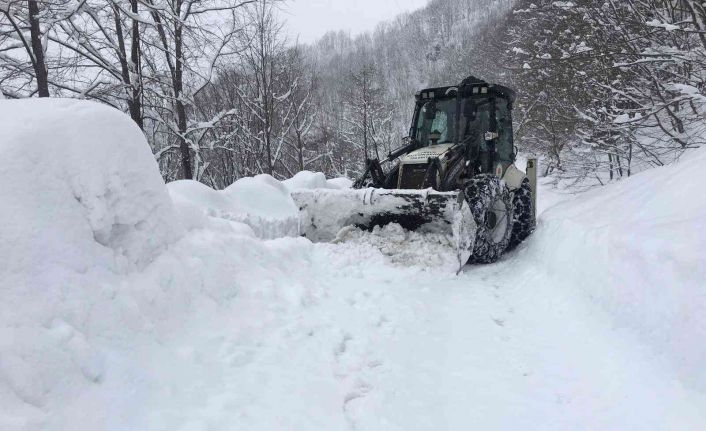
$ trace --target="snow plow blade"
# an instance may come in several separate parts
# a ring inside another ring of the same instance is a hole
[[[438,192],[431,189],[425,190],[394,190],[369,188],[336,190],[332,189],[301,190],[293,192],[292,196],[300,211],[300,234],[315,242],[330,242],[336,239],[338,233],[347,226],[354,226],[364,230],[371,230],[376,226],[383,226],[390,223],[397,223],[407,230],[445,235],[456,252],[460,265],[464,265],[471,256],[475,239],[476,225],[462,192]]]

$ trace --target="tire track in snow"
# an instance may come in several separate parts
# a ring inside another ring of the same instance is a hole
[[[319,262],[327,268],[331,297],[337,297],[348,308],[337,313],[335,319],[348,336],[338,366],[347,371],[342,381],[346,389],[341,405],[352,430],[372,430],[485,429],[501,430],[512,429],[541,430],[590,429],[618,430],[631,429],[702,429],[706,421],[698,406],[706,406],[704,396],[687,392],[662,365],[629,333],[613,328],[609,318],[586,299],[572,294],[558,281],[526,261],[518,251],[495,265],[467,267],[458,278],[435,271],[391,265],[370,246],[344,244],[336,246],[318,244]],[[383,316],[395,330],[387,332],[364,323],[375,316]],[[371,370],[365,368],[364,362],[373,356],[381,365]]]

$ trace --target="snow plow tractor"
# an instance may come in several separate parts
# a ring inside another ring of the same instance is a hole
[[[397,223],[407,230],[445,234],[460,263],[492,263],[501,257],[504,252],[516,246],[530,234],[535,224],[536,188],[536,159],[528,160],[526,174],[515,166],[516,150],[513,142],[512,111],[515,95],[511,89],[469,76],[459,85],[425,89],[417,93],[413,121],[404,145],[390,153],[385,160],[367,159],[365,174],[348,190],[305,190],[292,193],[300,211],[300,232],[313,241],[333,241],[341,229],[349,225],[368,230],[391,223]]]

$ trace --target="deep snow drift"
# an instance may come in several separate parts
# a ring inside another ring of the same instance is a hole
[[[653,353],[675,363],[685,384],[706,393],[706,303],[706,194],[703,186],[706,181],[706,147],[685,154],[679,163],[644,172],[620,183],[585,193],[560,204],[543,214],[537,234],[522,255],[545,270],[564,285],[585,295],[612,314],[616,327],[628,327],[655,349]]]
[[[705,286],[706,200],[699,189],[706,176],[698,167],[706,165],[706,149],[693,152],[682,163],[640,174],[619,184],[570,199],[543,212],[535,235],[496,265],[466,267],[459,276],[422,260],[404,267],[379,239],[388,238],[399,249],[409,235],[390,226],[377,236],[352,232],[340,244],[314,244],[296,236],[296,208],[287,192],[300,188],[349,186],[347,179],[327,180],[319,173],[303,173],[281,183],[266,175],[242,180],[222,192],[185,180],[165,186],[140,131],[121,113],[94,103],[56,100],[0,101],[0,182],[0,295],[0,430],[80,430],[363,429],[367,430],[490,429],[494,430],[639,429],[706,429],[706,374],[698,365],[706,360]],[[430,242],[415,246],[416,258]]]
[[[143,136],[129,119],[106,106],[84,102],[43,100],[23,100],[19,101],[3,101],[0,107],[0,149],[4,158],[0,175],[3,210],[0,214],[4,242],[0,259],[7,267],[16,271],[39,273],[37,266],[62,265],[76,269],[85,269],[85,265],[98,261],[103,265],[114,264],[113,258],[124,258],[126,264],[142,264],[177,234],[171,202]]]
[[[126,115],[96,103],[62,100],[27,100],[0,102],[0,150],[2,154],[0,200],[0,293],[0,429],[163,429],[140,407],[178,381],[160,379],[160,371],[185,362],[176,357],[179,337],[193,328],[193,321],[209,316],[223,316],[219,324],[233,320],[232,331],[252,338],[283,310],[302,301],[306,292],[296,277],[306,266],[305,251],[311,245],[297,237],[269,244],[255,238],[255,234],[292,234],[293,203],[282,185],[270,178],[245,179],[224,192],[200,189],[196,184],[171,185],[174,205],[142,134]],[[256,229],[235,220],[244,215],[244,222],[261,221]]]

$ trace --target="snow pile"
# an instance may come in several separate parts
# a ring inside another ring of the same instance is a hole
[[[619,183],[583,194],[546,211],[541,218],[539,227],[524,253],[538,266],[546,267],[553,278],[561,281],[569,289],[578,289],[611,313],[617,327],[627,327],[634,331],[664,359],[674,364],[687,384],[706,392],[706,371],[703,367],[706,357],[706,236],[706,201],[703,188],[706,181],[706,147],[685,156],[681,162],[641,173]]]
[[[116,110],[95,103],[67,100],[23,100],[0,102],[0,150],[3,160],[0,170],[0,199],[3,203],[0,219],[2,230],[0,261],[3,268],[15,272],[41,272],[37,266],[62,265],[76,269],[87,270],[79,262],[100,259],[106,264],[143,265],[171,240],[179,230],[157,165],[141,132],[128,118]]]
[[[350,188],[354,182],[349,179],[342,177],[331,179],[326,179],[325,175],[321,172],[301,171],[296,174],[291,178],[283,181],[282,183],[291,191],[299,189],[341,189]]]
[[[237,231],[246,236],[255,237],[255,231],[249,226],[239,222],[233,202],[224,194],[196,181],[190,180],[179,180],[167,184],[167,188],[171,197],[173,204],[181,222],[188,230],[199,229],[208,229],[218,231],[233,232]]]
[[[376,225],[372,231],[365,231],[352,226],[344,227],[338,234],[334,242],[346,246],[358,246],[365,245],[374,247],[380,251],[387,261],[397,266],[411,266],[425,268],[448,273],[454,273],[459,269],[459,263],[454,246],[447,235],[431,233],[414,232],[406,230],[396,223],[392,223],[381,227]]]
[[[256,236],[262,239],[273,239],[288,236],[298,236],[299,222],[298,209],[294,203],[287,188],[280,182],[268,175],[242,178],[221,192],[195,181],[185,180],[172,182],[167,185],[170,194],[185,224],[191,228],[221,227],[225,228],[234,226],[231,222],[243,223],[251,228]]]
[[[127,116],[111,108],[85,101],[36,100],[0,101],[1,199],[0,225],[0,430],[178,429],[208,422],[209,414],[193,416],[212,391],[196,382],[218,382],[223,371],[191,347],[198,341],[228,357],[225,363],[243,364],[251,359],[238,349],[255,349],[259,341],[281,325],[280,321],[310,300],[313,290],[299,281],[307,278],[307,257],[312,244],[298,237],[265,242],[255,238],[252,227],[219,216],[218,212],[251,211],[260,218],[271,214],[279,220],[295,214],[287,190],[273,179],[261,178],[240,182],[221,194],[191,182],[172,185],[174,205],[143,135]],[[224,336],[242,338],[242,346],[221,344]],[[204,215],[202,208],[211,208],[216,216]],[[259,230],[271,233],[270,226]]]

